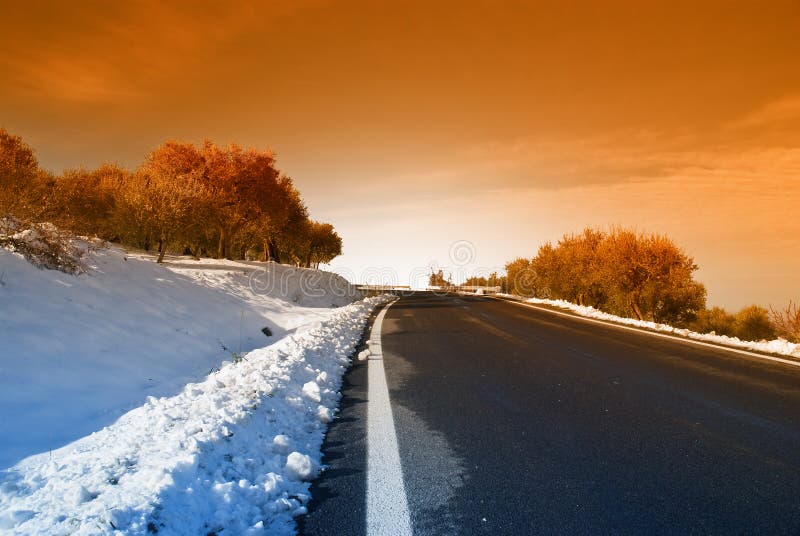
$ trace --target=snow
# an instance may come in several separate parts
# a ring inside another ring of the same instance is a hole
[[[555,307],[568,310],[580,316],[602,320],[676,335],[696,340],[708,342],[754,351],[800,358],[800,344],[790,342],[783,339],[777,339],[769,341],[743,341],[736,337],[732,337],[710,333],[697,333],[684,328],[678,328],[665,324],[622,317],[603,312],[590,306],[582,306],[563,300],[532,298],[527,299],[508,294],[497,294],[501,296],[521,300],[528,303]]]
[[[285,467],[285,472],[290,479],[301,481],[310,479],[315,476],[316,467],[314,462],[308,455],[297,452],[293,452],[288,455]]]
[[[92,252],[84,260],[93,266],[86,275],[74,276],[59,271],[35,269],[19,255],[0,250],[0,420],[0,468],[7,467],[29,455],[55,449],[113,422],[125,412],[142,404],[148,396],[174,395],[188,382],[199,381],[233,355],[270,344],[331,316],[334,306],[346,305],[354,299],[353,288],[334,274],[270,264],[270,278],[265,277],[264,264],[172,258],[168,264],[158,266],[151,255],[129,254],[115,247]],[[273,334],[268,338],[261,330],[266,326]]]
[[[143,534],[157,530],[159,534],[294,534],[294,516],[304,513],[309,497],[309,480],[319,472],[322,437],[338,405],[341,379],[373,308],[387,299],[381,296],[346,305],[354,296],[333,274],[270,265],[275,278],[270,285],[257,264],[172,258],[170,265],[156,265],[150,255],[132,255],[113,247],[91,254],[89,274],[77,276],[35,268],[15,254],[0,251],[0,363],[0,417],[3,423],[0,459],[7,470],[0,473],[0,532],[63,534]],[[260,330],[266,326],[275,334],[268,339]],[[221,350],[220,339],[232,352]]]

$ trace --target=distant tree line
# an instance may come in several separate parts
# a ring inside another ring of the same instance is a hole
[[[585,229],[582,233],[565,235],[556,243],[547,243],[540,247],[535,257],[515,259],[506,264],[506,278],[500,282],[504,291],[521,296],[560,299],[595,308],[615,315],[685,327],[703,333],[713,332],[746,340],[770,339],[780,336],[800,343],[800,310],[792,302],[787,309],[767,309],[755,305],[744,308],[735,315],[717,307],[706,309],[706,288],[694,279],[694,273],[698,268],[693,259],[665,235],[640,233],[622,228],[614,228],[608,231]]]
[[[428,283],[430,287],[448,288],[453,286],[450,276],[445,274],[441,268],[437,271],[431,270],[431,274],[429,276],[429,281]]]
[[[270,260],[315,268],[341,254],[343,242],[331,224],[313,221],[292,180],[276,169],[274,153],[232,145],[220,146],[206,140],[201,146],[169,140],[149,154],[133,172],[113,164],[105,164],[96,169],[70,169],[57,176],[40,169],[32,148],[19,138],[0,128],[0,217],[9,215],[32,222],[47,221],[79,235],[92,236],[157,253],[160,262],[167,252],[217,258]]]
[[[506,278],[497,274],[497,272],[493,272],[488,276],[475,276],[467,278],[463,284],[466,286],[500,287],[503,291],[505,288],[505,284]]]

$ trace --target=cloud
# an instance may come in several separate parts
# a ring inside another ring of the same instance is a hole
[[[497,140],[474,145],[461,150],[453,160],[455,181],[463,189],[491,189],[499,186],[514,189],[560,189],[591,185],[609,185],[697,175],[716,177],[723,185],[726,177],[748,177],[757,180],[777,179],[790,183],[800,181],[800,97],[778,101],[742,118],[738,130],[730,127],[707,130],[660,131],[643,129],[619,129],[596,135],[577,138],[561,137],[523,137],[511,140]],[[769,136],[779,121],[787,130],[777,137]]]
[[[11,52],[2,57],[4,92],[16,99],[42,99],[80,103],[97,103],[122,102],[145,97],[157,98],[159,91],[170,85],[190,87],[192,80],[203,73],[210,60],[224,56],[226,45],[245,34],[256,24],[292,11],[280,2],[258,10],[250,4],[233,6],[217,2],[161,2],[152,0],[97,4],[87,3],[70,4],[68,9],[56,2],[11,6],[0,25],[0,47]],[[45,9],[50,12],[47,18],[41,14]]]
[[[796,127],[800,126],[800,95],[790,95],[783,98],[769,102],[747,114],[729,123],[729,128],[740,129],[746,129],[780,125],[790,124]]]

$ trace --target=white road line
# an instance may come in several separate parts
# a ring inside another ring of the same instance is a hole
[[[367,481],[366,500],[367,536],[400,536],[412,534],[410,518],[390,400],[383,359],[381,340],[382,320],[393,302],[386,305],[377,316],[373,325],[369,342],[371,354],[368,363],[367,452]]]
[[[612,327],[682,342],[740,354],[761,359],[777,362],[794,366],[800,366],[800,361],[790,360],[731,347],[677,336],[619,324],[611,322],[579,315],[561,312],[552,309],[514,300],[495,298],[501,301],[510,302],[519,305],[543,311],[558,315]]]

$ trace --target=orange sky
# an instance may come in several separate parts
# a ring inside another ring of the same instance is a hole
[[[43,165],[52,170],[113,160],[132,167],[164,139],[231,141],[275,149],[282,169],[295,178],[315,217],[333,222],[345,240],[345,253],[333,266],[359,276],[397,270],[399,283],[433,263],[465,275],[468,269],[497,267],[516,255],[533,255],[541,242],[588,225],[622,224],[669,234],[695,256],[711,303],[736,308],[751,302],[781,304],[800,295],[800,1],[705,2],[329,2],[325,1],[168,3],[156,1],[18,2],[0,0],[0,125],[33,144]],[[477,257],[466,267],[456,267],[447,256],[451,243],[472,240]]]

